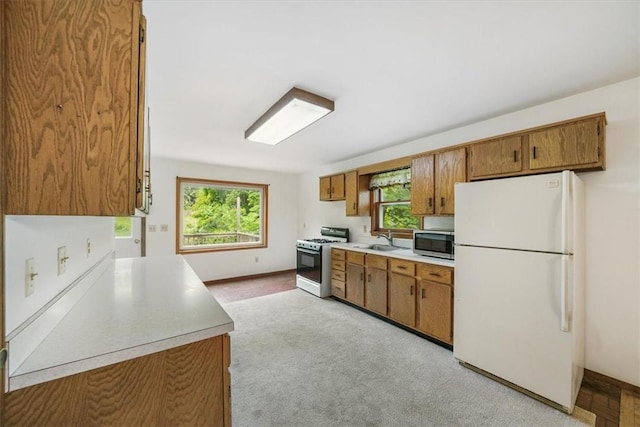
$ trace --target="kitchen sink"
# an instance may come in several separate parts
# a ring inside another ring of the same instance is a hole
[[[400,249],[400,248],[393,246],[386,245],[374,244],[375,245],[371,245],[369,249],[381,251],[394,251]]]

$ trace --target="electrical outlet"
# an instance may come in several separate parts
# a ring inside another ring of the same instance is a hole
[[[167,232],[168,230],[168,224],[161,224],[160,227],[160,231],[163,232]]]
[[[257,256],[255,256],[255,262],[258,263],[259,261],[259,257]]]
[[[89,236],[86,240],[86,254],[87,258],[89,258],[91,253],[91,244]]]
[[[156,232],[156,225],[149,225],[148,227],[148,231],[151,232]]]
[[[58,276],[62,275],[66,270],[66,263],[68,259],[66,255],[66,246],[63,246],[58,248],[57,253],[57,265],[58,269],[57,272]]]
[[[34,258],[30,258],[25,260],[25,297],[31,296],[34,292],[34,279],[37,274],[34,270]]]

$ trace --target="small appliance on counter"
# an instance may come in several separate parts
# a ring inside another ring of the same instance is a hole
[[[349,229],[323,226],[320,231],[321,236],[317,238],[313,238],[297,240],[296,245],[297,259],[296,274],[296,286],[314,295],[322,298],[330,296],[331,292],[331,243],[346,243],[349,239]]]
[[[419,230],[414,230],[413,235],[413,253],[420,255],[454,260],[454,231],[447,229],[435,229]]]

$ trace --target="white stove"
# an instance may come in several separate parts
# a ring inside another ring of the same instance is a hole
[[[321,298],[330,296],[331,292],[331,243],[344,243],[348,242],[349,236],[349,228],[321,227],[321,237],[297,240],[296,244],[297,260],[297,267],[296,286]]]

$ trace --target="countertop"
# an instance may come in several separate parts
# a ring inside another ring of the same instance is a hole
[[[89,370],[224,334],[233,330],[233,321],[207,289],[181,255],[108,260],[110,264],[82,297],[9,378],[9,391],[16,389]]]
[[[368,244],[355,242],[350,242],[348,243],[335,243],[331,245],[332,248],[343,249],[357,252],[370,253],[383,256],[402,259],[411,261],[451,267],[455,267],[454,261],[440,258],[424,256],[413,253],[412,249],[404,248],[398,248],[397,250],[389,251],[380,251],[367,248]]]

